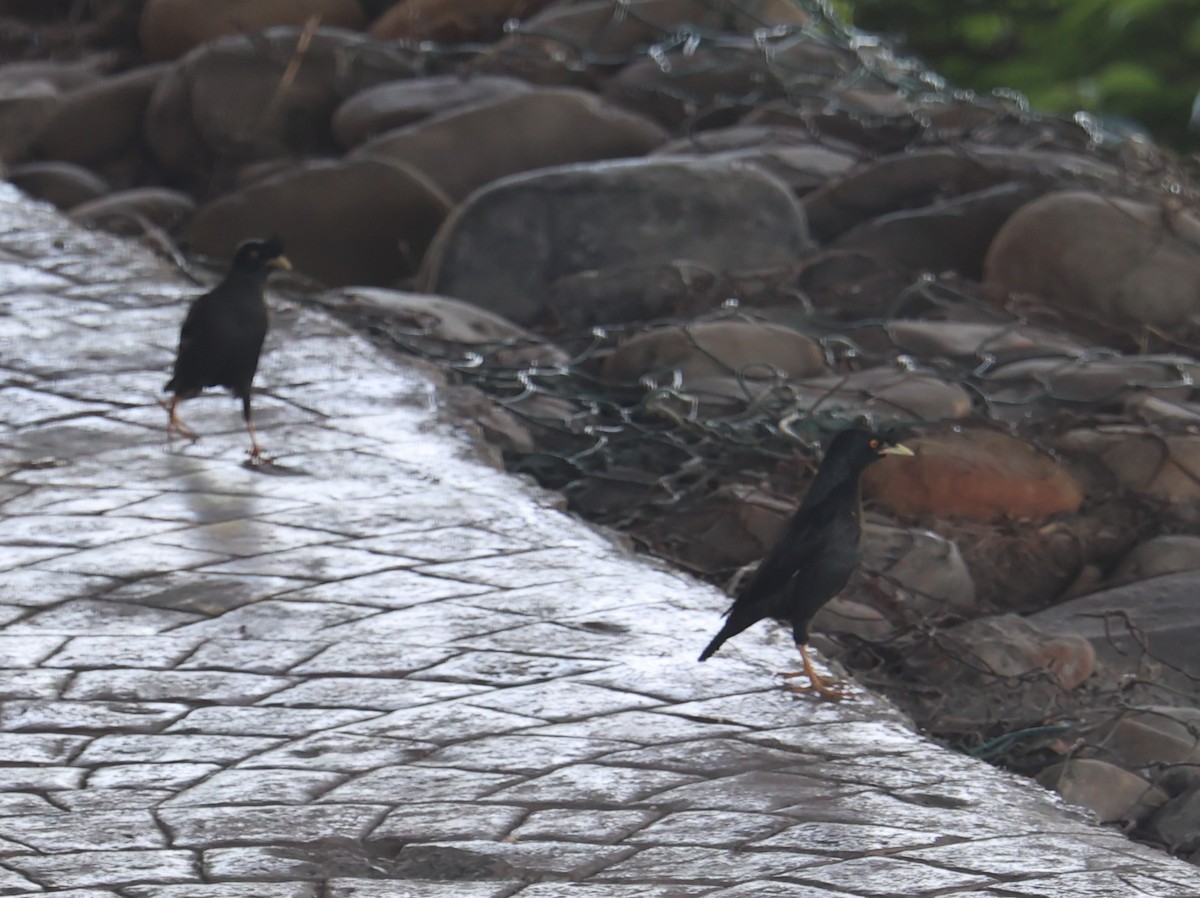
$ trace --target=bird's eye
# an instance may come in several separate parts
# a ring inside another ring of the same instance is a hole
[[[880,448],[880,440],[876,439],[871,439],[869,445],[871,449],[876,449]]]

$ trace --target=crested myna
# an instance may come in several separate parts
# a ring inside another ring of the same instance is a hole
[[[239,246],[226,276],[215,288],[194,300],[183,323],[172,377],[163,389],[173,393],[168,405],[168,436],[178,434],[194,441],[199,437],[178,418],[177,405],[181,400],[196,397],[205,387],[224,386],[242,401],[243,415],[251,440],[250,458],[255,464],[263,460],[251,417],[251,388],[268,325],[268,312],[264,296],[265,283],[272,268],[291,269],[279,241],[273,238],[268,240],[249,240]]]
[[[824,680],[814,671],[807,650],[810,623],[820,608],[842,591],[859,562],[861,504],[860,475],[869,465],[886,455],[912,455],[911,449],[861,427],[852,427],[838,433],[832,441],[803,500],[782,535],[728,611],[726,623],[700,655],[699,661],[707,660],[728,639],[767,617],[790,623],[804,670],[782,675],[786,678],[807,675],[808,686],[788,685],[794,692],[815,692],[826,698],[839,699],[847,696],[840,684]]]

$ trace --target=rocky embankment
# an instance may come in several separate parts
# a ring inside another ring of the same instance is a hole
[[[965,96],[867,36],[847,34],[808,4],[770,0],[382,0],[97,0],[72,19],[66,3],[0,3],[0,44],[14,61],[0,65],[0,154],[11,182],[84,224],[219,258],[247,236],[277,233],[320,301],[406,349],[437,360],[492,398],[463,402],[512,466],[564,491],[579,512],[622,528],[649,549],[720,581],[763,554],[803,488],[821,438],[856,415],[911,430],[916,462],[877,464],[866,480],[872,518],[864,574],[820,618],[824,649],[903,705],[927,731],[978,755],[999,760],[1188,858],[1200,851],[1200,752],[1194,595],[1200,584],[1200,408],[1195,389],[1200,247],[1195,185],[1169,155],[1141,136],[1114,132],[1086,116],[1066,121],[1033,115],[1017,98]]]

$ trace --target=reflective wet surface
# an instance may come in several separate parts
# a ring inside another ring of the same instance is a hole
[[[236,401],[219,393],[185,403],[182,414],[203,439],[167,445],[160,395],[187,300],[197,290],[148,253],[109,237],[80,231],[3,186],[0,208],[0,894],[198,898],[221,896],[480,898],[733,896],[1163,896],[1200,895],[1200,873],[1071,813],[1040,788],[934,746],[906,729],[899,715],[864,693],[844,705],[822,704],[783,692],[773,674],[795,661],[787,634],[760,626],[703,666],[694,660],[727,603],[716,591],[628,552],[560,511],[557,499],[487,465],[425,371],[388,358],[326,317],[277,299],[255,405],[261,440],[278,464],[257,470],[242,466],[247,444]]]

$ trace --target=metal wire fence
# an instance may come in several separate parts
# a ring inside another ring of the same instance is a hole
[[[1073,428],[1136,421],[1162,437],[1194,428],[1195,336],[1187,327],[1170,333],[1073,311],[1069,317],[1028,296],[997,302],[974,276],[891,265],[874,307],[815,296],[805,273],[840,257],[820,249],[791,276],[766,285],[713,276],[691,292],[676,317],[599,324],[565,320],[543,335],[469,345],[444,338],[436,321],[419,324],[360,309],[355,318],[391,347],[437,362],[458,382],[483,391],[503,409],[510,425],[496,433],[510,466],[565,494],[576,512],[628,533],[643,547],[720,584],[761,553],[811,476],[821,440],[853,419],[920,432],[969,424],[1015,434],[1053,454],[1057,436]],[[759,0],[663,0],[653,3],[577,4],[575,17],[534,19],[490,45],[427,48],[429,70],[511,72],[536,82],[590,86],[667,124],[680,137],[731,124],[781,124],[805,133],[813,143],[850,149],[861,163],[944,150],[969,164],[941,182],[890,199],[907,208],[1014,181],[1038,191],[1083,184],[1161,202],[1165,219],[1198,196],[1185,165],[1141,138],[1083,114],[1070,121],[1038,115],[1015,93],[980,96],[955,90],[918,62],[895,55],[884,42],[840,25],[823,3]],[[900,700],[926,729],[980,757],[1028,772],[1088,749],[1090,725],[1133,703],[1170,700],[1173,688],[1151,675],[1068,690],[1046,669],[1007,674],[944,634],[963,614],[912,610],[905,585],[878,571],[861,579],[855,593],[892,612],[890,634],[877,639],[840,635],[841,658],[867,682]],[[1066,550],[1047,532],[1006,522],[989,527],[956,526],[955,534],[981,587],[980,611],[1013,610],[999,597],[1038,567],[1043,604],[1068,593],[1081,574],[1173,520],[1169,506],[1100,476],[1107,488],[1088,497],[1088,526],[1064,525]],[[729,322],[793,327],[815,340],[825,375],[801,379],[767,363],[729,366],[699,334],[704,325]],[[606,376],[606,362],[628,339],[671,329],[716,371],[700,381],[668,363],[626,380]],[[837,233],[890,210],[835,191],[814,202]],[[1162,668],[1143,639],[1142,668]],[[1129,411],[1149,397],[1159,404],[1154,414]],[[1023,166],[996,151],[1033,154]],[[1112,619],[1112,627],[1136,634],[1133,621]]]

